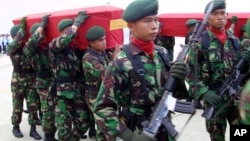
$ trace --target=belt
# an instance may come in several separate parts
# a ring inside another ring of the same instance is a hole
[[[16,69],[14,68],[13,72],[23,74],[34,73],[36,72],[32,69]]]
[[[37,77],[45,79],[46,78],[51,78],[52,76],[51,72],[38,72],[37,75]]]
[[[58,77],[57,79],[56,77],[56,82],[59,83],[70,83],[75,82],[78,80],[74,77]]]

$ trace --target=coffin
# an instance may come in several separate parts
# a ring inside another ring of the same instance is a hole
[[[159,15],[159,21],[162,22],[163,26],[162,33],[163,35],[174,36],[185,37],[185,36],[187,32],[187,28],[185,24],[188,19],[192,18],[200,20],[202,20],[204,16],[204,13],[164,13]],[[229,13],[228,16],[228,20],[226,26],[226,28],[229,28],[231,23],[230,21],[232,16],[236,16],[238,17],[238,21],[235,27],[235,34],[237,37],[241,37],[241,28],[246,22],[249,17],[250,19],[250,13]]]
[[[87,41],[85,37],[86,32],[91,26],[98,25],[103,27],[106,31],[107,48],[112,48],[119,44],[123,44],[124,37],[123,32],[123,28],[126,27],[126,22],[122,20],[121,16],[122,18],[123,9],[117,7],[111,6],[98,6],[94,7],[89,7],[85,8],[73,9],[58,11],[51,12],[41,13],[26,15],[27,19],[26,18],[27,24],[27,30],[28,36],[27,34],[26,41],[30,35],[29,30],[32,25],[37,22],[41,22],[41,18],[46,14],[50,14],[49,20],[46,28],[49,32],[47,34],[47,38],[48,36],[47,42],[49,42],[54,38],[59,36],[59,31],[57,30],[57,26],[60,20],[67,18],[69,18],[74,19],[77,15],[79,11],[85,11],[85,9],[90,16],[81,26],[80,26],[76,40],[78,44],[81,49],[86,49],[88,45]],[[15,24],[19,24],[22,17],[20,17],[13,20],[14,25]]]

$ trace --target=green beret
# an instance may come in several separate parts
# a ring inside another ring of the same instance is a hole
[[[250,37],[250,19],[248,19],[245,27],[245,32],[246,32],[248,37]]]
[[[87,31],[86,36],[87,40],[90,41],[94,41],[102,37],[106,34],[105,31],[105,29],[103,27],[99,26],[93,26]]]
[[[11,28],[10,32],[11,36],[16,36],[17,33],[20,27],[20,25],[18,24],[16,25],[15,25]]]
[[[158,0],[136,0],[134,1],[128,5],[124,11],[122,16],[125,21],[130,22],[134,22],[144,17],[152,15],[157,15],[158,13]]]
[[[36,23],[32,25],[30,29],[30,34],[33,34],[37,29],[40,25],[40,23]]]
[[[195,19],[190,19],[186,21],[186,26],[194,26],[197,22],[197,20]]]
[[[58,30],[61,31],[67,27],[72,25],[73,24],[73,20],[71,19],[64,19],[60,21],[58,25]]]
[[[205,12],[206,13],[209,7],[212,2],[213,1],[214,1],[214,5],[212,11],[212,12],[219,9],[225,9],[226,8],[226,4],[225,0],[213,0],[211,1],[206,5],[204,13]]]

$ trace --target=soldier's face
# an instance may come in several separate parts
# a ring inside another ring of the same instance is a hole
[[[148,16],[141,19],[137,21],[132,23],[128,23],[128,26],[130,30],[133,37],[144,41],[152,41],[156,38],[158,31],[158,17],[154,15],[155,16]]]
[[[95,50],[99,52],[101,52],[105,50],[106,50],[106,36],[104,36],[94,41],[90,41],[90,46]]]
[[[223,27],[226,25],[227,19],[227,14],[225,10],[226,9],[220,9],[213,11],[210,15],[208,21],[209,21],[209,25],[214,28],[219,29],[225,28]]]

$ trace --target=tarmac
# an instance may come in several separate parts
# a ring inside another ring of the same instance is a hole
[[[29,136],[29,133],[30,127],[28,124],[28,114],[23,113],[22,121],[20,125],[20,128],[24,135],[24,137],[22,138],[17,138],[13,136],[12,131],[11,117],[12,109],[12,94],[10,89],[10,85],[12,70],[12,65],[9,57],[5,54],[0,54],[0,105],[1,103],[0,110],[0,141],[34,141],[34,139]],[[179,137],[176,139],[179,141],[210,141],[209,135],[206,131],[205,126],[205,120],[201,115],[203,111],[204,110],[196,110],[196,112],[191,118],[185,127],[186,123],[190,117],[191,116],[187,114],[177,113],[174,114],[172,119],[176,129],[179,133]],[[43,133],[41,127],[42,126],[37,126],[37,130],[43,137]],[[229,125],[226,132],[226,141],[229,141]],[[81,141],[94,141],[94,139],[88,139],[81,139]]]

